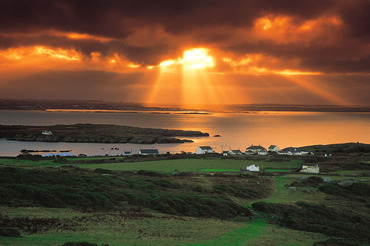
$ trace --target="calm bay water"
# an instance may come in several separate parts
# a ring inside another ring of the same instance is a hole
[[[120,154],[124,150],[132,150],[135,154],[141,148],[156,148],[163,153],[168,152],[175,153],[183,151],[192,152],[200,145],[210,145],[218,152],[231,148],[244,150],[252,144],[267,147],[272,144],[282,148],[293,146],[303,146],[307,145],[352,142],[370,143],[370,113],[343,113],[309,112],[264,112],[230,113],[186,114],[175,112],[160,113],[154,112],[125,112],[105,113],[66,112],[23,111],[0,111],[0,124],[7,125],[47,125],[85,123],[124,125],[142,127],[190,130],[198,130],[209,133],[211,137],[201,138],[193,138],[194,143],[141,145],[130,144],[52,143],[8,141],[0,138],[0,156],[17,156],[21,149],[42,149],[73,150],[73,154],[102,155],[106,154],[115,155]],[[218,138],[212,136],[217,134],[222,136]],[[119,148],[119,150],[111,150],[111,148]]]

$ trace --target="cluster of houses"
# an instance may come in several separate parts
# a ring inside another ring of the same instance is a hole
[[[290,147],[285,149],[281,150],[275,145],[271,145],[268,149],[265,148],[260,145],[252,145],[243,152],[239,149],[231,149],[228,151],[224,151],[221,153],[225,156],[232,155],[266,155],[270,153],[275,153],[279,155],[294,155],[292,156],[301,155],[309,155],[307,154],[313,155],[313,152],[305,152],[299,149]],[[195,154],[212,154],[217,153],[212,147],[208,146],[200,146],[196,149]],[[158,149],[140,149],[138,152],[139,155],[158,155],[159,153]],[[134,155],[132,151],[125,151],[121,154],[124,156]],[[188,154],[194,154],[193,152]]]
[[[302,164],[300,168],[301,169],[298,169],[300,173],[304,173],[315,174],[319,173],[319,165],[317,164]],[[254,163],[253,165],[247,166],[245,170],[240,169],[241,172],[247,171],[252,172],[259,172],[260,170],[258,165],[257,167]]]
[[[260,155],[264,156],[270,153],[273,154],[294,156],[303,155],[312,155],[315,153],[309,152],[305,152],[299,149],[290,147],[280,150],[276,145],[272,145],[267,149],[259,145],[252,145],[246,149],[244,153],[240,150],[235,150],[231,149],[228,151],[224,151],[221,153],[225,156],[232,155]],[[319,173],[319,164],[302,164],[299,172],[304,173]],[[196,150],[196,154],[206,154],[217,153],[209,146],[199,146]],[[240,171],[258,172],[260,171],[259,166],[254,165],[247,166],[245,170]]]
[[[159,155],[159,153],[158,149],[139,149],[138,154],[141,155]],[[124,156],[129,156],[133,155],[133,152],[132,151],[128,151],[124,150],[125,151],[121,154]]]
[[[265,148],[260,145],[252,145],[246,149],[243,153],[240,149],[236,150],[223,151],[222,155],[226,156],[231,155],[241,155],[245,154],[246,155],[266,155],[269,153],[275,153],[281,155],[306,155],[310,154],[313,155],[313,153],[311,152],[305,152],[299,149],[290,147],[285,149],[281,150],[275,145],[271,145],[268,149]],[[196,150],[196,154],[202,154],[217,153],[209,146],[199,146]]]

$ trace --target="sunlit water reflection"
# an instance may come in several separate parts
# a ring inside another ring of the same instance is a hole
[[[102,155],[106,154],[115,155],[119,154],[124,150],[131,150],[135,153],[142,148],[157,148],[163,153],[168,152],[175,153],[183,151],[192,152],[200,145],[210,145],[218,152],[231,148],[244,150],[251,144],[267,146],[273,144],[282,148],[292,146],[301,146],[317,144],[324,144],[350,142],[357,142],[370,143],[370,113],[337,113],[315,112],[265,112],[231,113],[189,114],[184,114],[176,112],[135,112],[125,113],[121,112],[111,113],[55,112],[31,111],[0,111],[0,124],[7,125],[43,125],[66,124],[85,123],[126,125],[142,127],[190,130],[198,130],[209,133],[211,137],[201,138],[193,138],[194,143],[178,144],[162,144],[146,145],[124,144],[111,144],[61,143],[24,142],[0,140],[0,155],[14,156],[19,154],[20,149],[72,149],[75,154]],[[217,134],[222,136],[218,138],[213,136]],[[120,150],[110,150],[114,147]]]

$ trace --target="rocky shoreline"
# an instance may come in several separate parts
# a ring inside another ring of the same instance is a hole
[[[34,126],[18,125],[0,125],[0,138],[4,138],[8,140],[25,141],[52,142],[69,142],[92,143],[122,143],[143,144],[166,143],[177,143],[194,142],[189,139],[181,139],[177,137],[208,137],[210,134],[197,131],[189,131],[133,127],[117,125],[95,124],[75,124],[73,125]]]

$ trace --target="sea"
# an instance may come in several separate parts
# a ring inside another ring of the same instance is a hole
[[[322,144],[329,144],[353,142],[370,143],[370,112],[321,112],[259,111],[237,112],[220,112],[164,111],[57,111],[40,111],[0,110],[0,125],[47,125],[86,123],[99,124],[111,124],[150,128],[158,128],[188,130],[197,130],[209,133],[209,137],[201,137],[187,138],[195,141],[191,143],[173,144],[152,144],[148,145],[132,144],[73,143],[61,142],[25,142],[0,139],[0,156],[17,156],[22,149],[39,150],[69,150],[75,155],[84,154],[90,156],[97,156],[108,155],[113,156],[120,155],[125,151],[131,151],[135,154],[141,149],[158,149],[160,153],[167,153],[194,152],[198,146],[211,146],[217,153],[231,149],[239,149],[243,151],[251,145],[260,145],[266,148],[273,144],[280,148],[304,146]]]

